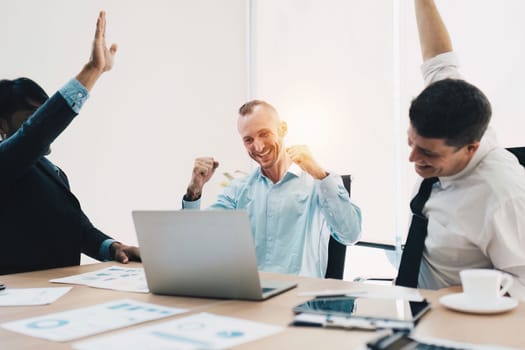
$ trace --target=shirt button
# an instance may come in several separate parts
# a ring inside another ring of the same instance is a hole
[[[83,96],[83,94],[79,92],[78,95],[77,93],[78,98],[82,98]]]

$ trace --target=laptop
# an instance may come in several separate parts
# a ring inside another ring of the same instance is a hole
[[[132,215],[137,235],[147,282],[151,292],[157,294],[232,299],[263,300],[281,293],[297,286],[296,282],[284,281],[260,281],[249,218],[246,211],[228,210],[181,210],[179,211],[133,211]]]

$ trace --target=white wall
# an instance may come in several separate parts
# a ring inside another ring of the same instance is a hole
[[[53,154],[49,157],[66,171],[73,189],[93,223],[112,236],[127,243],[136,243],[130,212],[134,209],[178,209],[190,177],[194,157],[205,155],[215,156],[221,163],[220,170],[229,171],[245,167],[249,164],[236,130],[236,110],[246,100],[245,25],[245,0],[211,1],[207,0],[147,1],[115,0],[111,1],[29,0],[6,1],[0,0],[0,32],[2,36],[2,54],[0,58],[0,76],[10,78],[28,76],[38,81],[50,95],[77,73],[88,59],[98,11],[105,8],[108,20],[108,42],[116,42],[119,46],[114,69],[101,78],[79,116],[52,146]],[[220,172],[207,187],[203,202],[210,203],[221,189],[219,185],[223,178]]]
[[[393,239],[394,215],[394,164],[395,156],[393,147],[395,134],[393,87],[392,6],[382,1],[344,0],[312,1],[296,0],[283,1],[274,0],[256,0],[255,11],[256,15],[254,45],[255,49],[254,90],[255,96],[269,101],[275,105],[289,125],[288,144],[307,144],[318,161],[331,172],[353,175],[352,197],[363,209],[363,230],[368,240]],[[381,220],[373,219],[380,211]]]
[[[221,171],[249,170],[252,166],[243,149],[235,128],[236,109],[249,97],[263,98],[275,105],[289,125],[288,143],[307,143],[319,161],[331,171],[354,174],[353,198],[363,209],[365,239],[389,241],[406,232],[409,199],[415,175],[409,162],[406,141],[407,114],[410,100],[424,88],[419,73],[420,57],[412,0],[253,0],[252,66],[247,65],[247,0],[164,0],[136,1],[0,0],[0,29],[2,44],[0,77],[30,76],[42,84],[50,94],[77,72],[87,59],[98,9],[108,11],[108,40],[120,44],[115,69],[102,78],[79,117],[54,144],[52,159],[68,173],[74,190],[92,221],[103,230],[128,243],[136,243],[130,215],[132,209],[171,209],[180,207],[180,199],[186,188],[194,158],[201,155],[213,155],[221,162]],[[504,145],[524,145],[525,107],[520,101],[525,94],[523,85],[525,49],[522,20],[525,4],[522,0],[438,0],[438,4],[463,64],[465,77],[483,90],[492,102],[494,110],[493,124]],[[381,254],[372,256],[353,251],[348,254],[348,278],[356,274],[368,274],[372,268],[388,269]],[[219,173],[206,188],[204,204],[210,203],[219,191],[223,177]],[[251,94],[248,90],[249,77],[253,77]],[[246,74],[251,66],[253,75]]]

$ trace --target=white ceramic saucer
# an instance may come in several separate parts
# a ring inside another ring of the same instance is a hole
[[[475,303],[468,298],[464,293],[456,293],[443,296],[438,300],[446,307],[458,311],[480,314],[485,314],[500,313],[514,309],[518,305],[518,301],[512,298],[504,297],[499,298],[490,303],[480,304]]]

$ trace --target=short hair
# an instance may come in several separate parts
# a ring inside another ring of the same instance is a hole
[[[490,102],[481,90],[463,80],[453,79],[445,79],[433,83],[426,88],[412,101],[409,113],[411,125],[420,136],[428,138],[444,138],[447,145],[459,148],[481,139],[488,126],[492,114]]]
[[[239,115],[241,116],[245,116],[252,113],[256,106],[262,106],[269,109],[276,114],[277,114],[277,110],[270,104],[265,101],[261,100],[254,99],[243,104],[239,109]]]
[[[35,109],[35,105],[38,106],[44,103],[49,98],[46,92],[37,83],[30,79],[22,77],[12,80],[0,80],[0,118],[7,119],[16,112],[20,110],[28,110]]]

